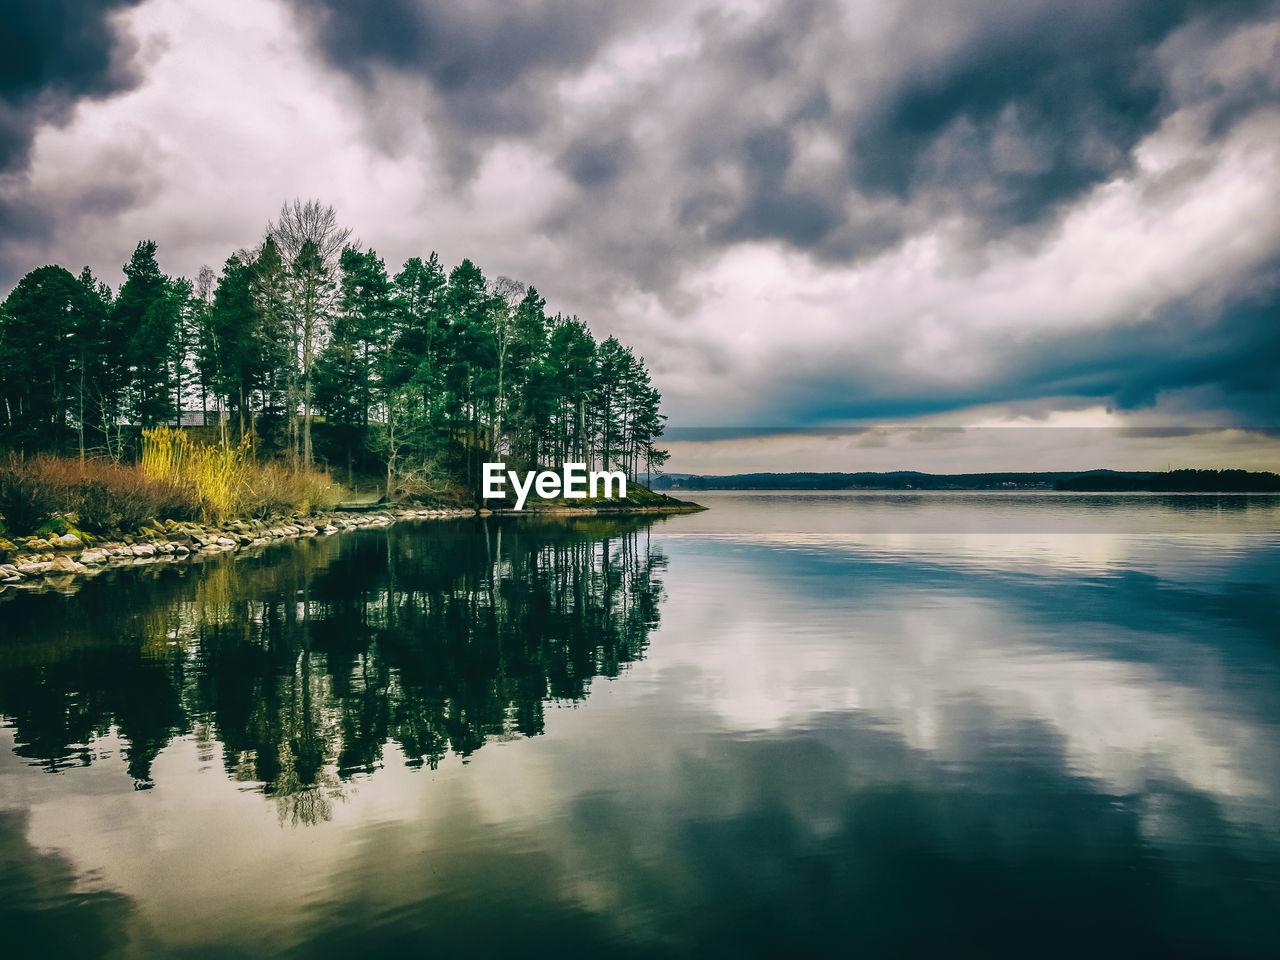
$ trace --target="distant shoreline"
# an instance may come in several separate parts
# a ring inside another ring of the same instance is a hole
[[[1121,471],[1112,470],[935,474],[911,471],[846,473],[758,473],[715,476],[701,475],[665,475],[652,478],[651,489],[692,492],[710,490],[734,491],[771,490],[784,492],[861,490],[872,491],[980,491],[1029,490],[1075,492],[1219,493],[1280,493],[1280,474],[1230,469],[1226,470]]]

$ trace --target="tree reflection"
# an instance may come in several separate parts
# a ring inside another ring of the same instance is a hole
[[[327,819],[352,777],[381,766],[387,744],[395,744],[407,765],[434,768],[449,753],[466,757],[492,738],[542,734],[547,700],[578,701],[586,696],[594,677],[611,677],[644,655],[649,633],[658,624],[663,556],[649,545],[644,521],[595,519],[408,525],[268,548],[255,557],[213,557],[197,565],[161,565],[103,575],[73,596],[27,595],[8,603],[0,620],[0,711],[17,729],[17,753],[52,770],[93,762],[92,741],[114,732],[124,741],[129,772],[140,789],[152,785],[151,761],[174,737],[190,734],[207,743],[218,741],[229,777],[256,784],[276,801],[282,822],[311,823]]]

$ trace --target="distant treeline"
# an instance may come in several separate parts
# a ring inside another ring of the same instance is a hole
[[[572,460],[633,473],[666,460],[653,443],[663,430],[659,396],[642,359],[613,337],[597,340],[578,316],[548,315],[537,289],[506,277],[487,278],[470,259],[447,271],[435,254],[410,258],[393,274],[375,252],[355,244],[330,207],[296,201],[286,205],[256,245],[231,254],[218,273],[204,266],[194,280],[163,274],[154,241],[138,243],[117,293],[85,269],[77,276],[60,266],[42,266],[25,275],[0,306],[0,447],[19,452],[96,453],[117,461],[132,455],[141,428],[178,422],[215,424],[218,438],[307,466],[315,459],[386,472],[388,483],[477,475],[479,461],[492,458],[544,462]]]
[[[1166,472],[1146,473],[1114,473],[1102,471],[1083,474],[1058,481],[1055,489],[1070,491],[1105,491],[1109,492],[1138,491],[1161,492],[1280,492],[1280,475],[1269,472],[1253,472],[1240,469],[1210,470],[1185,469]]]
[[[1031,489],[1074,491],[1231,492],[1280,492],[1280,477],[1273,473],[1238,470],[1179,470],[1168,472],[1124,472],[1100,470],[1085,472],[1017,472],[938,475],[911,471],[846,473],[759,473],[718,476],[664,475],[654,478],[651,485],[654,490],[968,490]]]

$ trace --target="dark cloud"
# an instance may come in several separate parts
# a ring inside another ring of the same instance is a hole
[[[127,88],[133,81],[131,39],[114,35],[109,14],[139,1],[0,3],[8,29],[0,39],[0,287],[47,258],[99,264],[117,219],[169,188],[175,199],[148,212],[188,247],[235,234],[234,218],[181,184],[194,174],[220,186],[245,175],[216,141],[249,156],[269,138],[273,157],[334,147],[314,163],[278,160],[251,174],[286,197],[339,182],[348,206],[388,215],[378,196],[394,195],[431,227],[364,223],[365,235],[389,230],[408,254],[470,243],[493,268],[537,282],[561,308],[633,343],[649,360],[677,411],[695,421],[749,377],[754,387],[738,422],[810,423],[836,417],[899,417],[996,402],[1037,404],[1051,397],[1091,398],[1127,409],[1195,390],[1256,423],[1277,401],[1265,358],[1275,356],[1275,283],[1256,282],[1229,300],[1221,291],[1260,262],[1275,270],[1275,232],[1246,223],[1229,244],[1214,240],[1214,268],[1198,269],[1189,255],[1221,232],[1197,191],[1234,210],[1262,179],[1269,119],[1280,99],[1274,47],[1280,0],[991,0],[846,3],[839,0],[767,0],[762,4],[626,4],[579,0],[441,3],[424,0],[285,0],[298,39],[269,36],[280,24],[265,8],[208,46],[156,61],[164,71],[206,55],[214,77],[236,53],[224,44],[266,40],[281,58],[258,57],[300,81],[279,104],[237,101],[189,105],[223,126],[174,123],[172,76],[119,105],[121,123],[85,135],[94,162],[74,163],[76,145],[51,148],[42,178],[24,174],[38,125],[66,121],[76,102]],[[1102,242],[1148,266],[1149,285],[1077,278],[1070,271],[1096,269]],[[139,29],[188,45],[171,8],[157,4],[138,12]],[[1033,317],[1056,286],[1080,292],[1079,329],[1063,332],[1068,309]],[[946,341],[974,373],[966,384],[939,359]],[[1149,225],[1167,223],[1190,239],[1162,247]],[[102,151],[131,155],[124,169],[105,169]],[[298,55],[345,82],[324,83]],[[1171,269],[1202,278],[1164,285]],[[162,184],[146,183],[129,169],[153,171]],[[1168,302],[1199,284],[1202,296]]]
[[[75,272],[92,258],[94,234],[91,224],[106,223],[114,233],[118,217],[143,203],[158,187],[155,173],[139,164],[137,155],[128,149],[101,154],[90,181],[63,181],[52,191],[34,191],[29,188],[25,175],[13,175],[8,185],[0,178],[0,291],[9,291],[26,271],[58,259],[54,250],[73,251],[66,265]]]
[[[132,61],[134,49],[130,38],[118,36],[111,23],[111,14],[138,4],[139,0],[0,0],[0,141],[0,173],[24,168],[36,129],[43,123],[62,123],[80,99],[106,97],[132,87],[138,80]]]
[[[834,0],[782,4],[748,25],[708,19],[698,56],[663,79],[670,89],[590,120],[596,135],[614,139],[660,110],[666,136],[655,149],[666,155],[632,159],[636,171],[663,171],[663,182],[648,181],[650,189],[672,199],[676,223],[651,223],[654,230],[680,229],[705,252],[748,240],[775,241],[837,264],[876,254],[947,217],[963,216],[988,238],[1052,222],[1088,190],[1131,169],[1134,147],[1181,104],[1155,52],[1181,29],[1190,32],[1181,55],[1193,59],[1230,27],[1277,15],[1277,4],[1260,0],[1096,0],[1079,4],[990,2],[960,6],[919,3],[899,5],[897,22],[877,44],[897,55],[889,57],[846,21]],[[1275,99],[1275,78],[1263,71],[1228,89],[1219,82],[1203,85],[1196,95],[1221,101],[1208,134],[1221,138],[1236,121]],[[838,148],[825,164],[805,163],[805,147],[824,138]],[[638,207],[627,223],[633,229],[667,207],[650,194],[649,210]],[[567,226],[599,198],[575,197],[576,212],[555,222]],[[561,160],[572,170],[576,145]]]
[[[581,187],[594,188],[606,185],[616,180],[629,163],[634,154],[634,148],[629,139],[619,137],[603,142],[596,142],[585,139],[573,145],[561,159],[562,166],[571,178]]]
[[[1134,146],[1177,106],[1167,94],[1165,81],[1152,59],[1156,47],[1194,19],[1219,24],[1239,23],[1274,5],[1251,0],[1090,0],[1069,4],[986,4],[969,9],[966,37],[934,61],[892,79],[886,92],[856,121],[850,143],[852,182],[863,192],[888,194],[907,202],[934,189],[993,229],[1033,222],[1053,214],[1059,206],[1129,167]]]
[[[515,4],[491,0],[452,4],[410,0],[290,0],[328,63],[356,79],[369,93],[377,95],[380,81],[385,75],[422,81],[430,94],[425,113],[444,135],[438,140],[455,176],[464,177],[473,171],[479,151],[496,138],[535,138],[551,119],[555,104],[555,83],[587,66],[628,16],[626,4],[601,3],[590,0],[537,0]]]
[[[83,214],[95,215],[124,209],[138,198],[129,190],[105,185],[85,190],[70,190],[83,205],[69,209],[66,196],[47,202],[30,194],[26,174],[32,143],[41,124],[66,122],[78,101],[104,98],[133,87],[139,80],[133,61],[135,46],[131,37],[119,35],[110,22],[113,14],[136,5],[141,0],[0,0],[0,151],[0,289],[8,289],[31,264],[30,253],[43,249],[59,231],[59,222],[66,229]]]
[[[780,371],[781,387],[763,394],[780,421],[799,423],[848,419],[885,420],[928,415],[992,404],[1074,400],[1124,411],[1142,410],[1177,392],[1201,390],[1199,406],[1233,412],[1236,424],[1264,428],[1280,422],[1280,387],[1274,375],[1280,346],[1280,259],[1272,259],[1238,281],[1233,292],[1217,302],[1202,295],[1168,302],[1142,321],[1119,317],[1107,327],[1018,339],[1018,343],[989,343],[985,353],[995,372],[958,383],[944,367],[910,377],[881,350],[864,357],[849,357],[844,372],[832,375],[830,358],[817,368],[812,357],[792,359]]]

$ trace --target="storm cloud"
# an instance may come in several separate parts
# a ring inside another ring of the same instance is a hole
[[[111,14],[138,4],[141,0],[41,0],[37,4],[20,0],[1,0],[0,11],[0,101],[0,173],[11,172],[25,166],[36,129],[43,123],[63,123],[80,99],[106,97],[131,87],[139,80],[131,59],[135,48],[128,37],[119,35],[112,25]]]
[[[928,1],[924,0],[695,0],[691,3],[616,4],[569,0],[441,4],[415,0],[234,0],[207,10],[169,0],[90,4],[5,5],[23,41],[3,67],[0,286],[48,260],[91,265],[110,280],[138,238],[155,237],[165,269],[188,274],[253,241],[284,198],[320,195],[392,264],[437,249],[448,264],[470,256],[486,269],[535,283],[554,309],[581,315],[599,335],[617,334],[647,358],[673,424],[804,425],[946,417],[1041,416],[1093,409],[1117,421],[1273,425],[1280,402],[1271,372],[1280,349],[1280,2],[1273,0]]]

